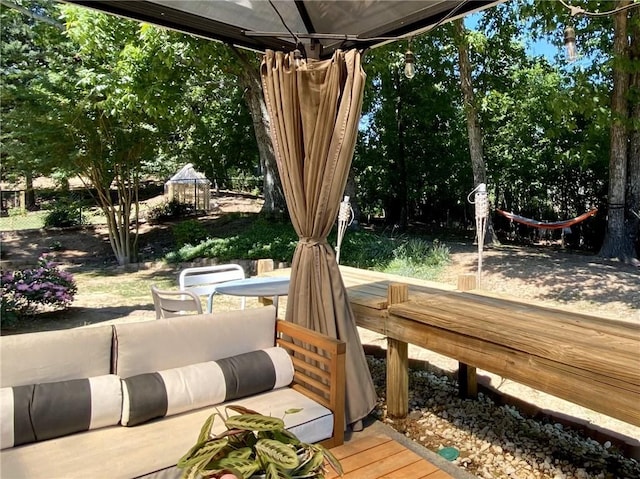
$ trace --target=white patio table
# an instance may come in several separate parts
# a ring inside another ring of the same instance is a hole
[[[278,297],[288,294],[290,279],[289,277],[253,277],[240,280],[227,281],[216,286],[215,290],[210,294],[208,302],[208,313],[212,312],[213,306],[213,299],[216,294],[224,294],[236,296],[269,297],[273,297],[273,303],[276,309],[277,315],[278,301]]]

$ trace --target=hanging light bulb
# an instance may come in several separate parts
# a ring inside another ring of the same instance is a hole
[[[564,33],[564,42],[566,50],[567,58],[569,62],[574,62],[577,58],[577,54],[576,41],[575,30],[570,26],[565,28]]]
[[[405,63],[404,74],[408,79],[412,79],[415,75],[415,57],[409,48],[405,54]]]

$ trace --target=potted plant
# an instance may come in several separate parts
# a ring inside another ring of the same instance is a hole
[[[225,417],[219,412],[213,413],[205,422],[201,430],[196,443],[178,462],[178,467],[184,469],[183,478],[205,477],[218,479],[227,474],[231,474],[240,479],[258,478],[273,479],[322,479],[326,470],[325,464],[329,464],[338,474],[343,475],[340,463],[329,450],[320,445],[303,443],[292,433],[285,429],[283,419],[263,415],[241,406],[230,405],[225,408]],[[212,428],[217,416],[225,423],[226,431],[216,435],[211,434]],[[299,409],[286,410],[285,415],[299,412]],[[240,414],[228,415],[228,409]]]

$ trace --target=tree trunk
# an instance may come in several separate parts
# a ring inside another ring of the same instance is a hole
[[[635,257],[632,239],[625,232],[625,200],[627,181],[627,150],[628,134],[626,126],[628,115],[627,97],[629,84],[629,74],[624,69],[623,62],[629,55],[627,40],[627,11],[614,14],[614,45],[613,88],[611,108],[612,112],[609,177],[607,230],[599,256],[606,258],[617,258],[626,262],[631,262]],[[629,4],[629,0],[624,0],[617,3],[619,7]]]
[[[631,20],[632,26],[631,30],[630,57],[635,67],[630,79],[630,109],[631,126],[628,159],[627,200],[627,209],[630,213],[627,218],[626,232],[635,248],[636,259],[640,256],[640,72],[638,68],[640,61],[640,11],[636,9],[631,12]]]
[[[404,101],[402,89],[402,81],[400,77],[400,72],[394,73],[394,80],[396,87],[396,121],[398,136],[398,145],[396,158],[397,162],[397,177],[398,181],[396,185],[395,204],[396,211],[391,215],[392,219],[398,219],[397,224],[402,230],[406,229],[408,222],[408,204],[406,155],[405,140],[405,126],[403,116],[403,105]]]
[[[240,72],[239,77],[241,84],[246,90],[245,98],[250,111],[259,152],[261,169],[263,176],[264,204],[261,212],[271,215],[280,216],[286,211],[286,203],[281,184],[270,134],[270,119],[266,107],[259,74],[247,59],[237,48],[231,48],[245,67]]]
[[[35,210],[36,204],[35,195],[35,191],[33,185],[33,173],[30,171],[25,171],[25,201],[24,208],[29,211]]]
[[[486,167],[483,156],[483,147],[482,132],[479,123],[472,83],[472,70],[469,57],[469,48],[467,36],[467,32],[462,19],[453,21],[458,52],[458,56],[460,73],[460,83],[463,96],[463,101],[466,119],[471,161],[474,180],[474,187],[487,182]],[[492,222],[492,216],[490,213],[487,218],[487,230],[485,236],[485,244],[497,244],[499,243],[495,235]]]

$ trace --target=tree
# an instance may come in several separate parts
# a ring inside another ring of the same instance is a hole
[[[470,155],[474,181],[474,187],[487,182],[486,166],[483,155],[483,145],[482,132],[480,127],[472,81],[472,69],[469,57],[469,48],[468,33],[461,18],[453,21],[454,31],[454,39],[457,45],[460,83],[463,99],[464,111],[466,120]],[[487,223],[487,230],[484,243],[499,243],[493,231],[493,225],[490,214],[488,214]]]
[[[37,38],[46,46],[54,45],[51,49],[41,48],[42,59],[35,67],[26,88],[15,90],[24,92],[24,98],[13,103],[9,135],[14,141],[19,140],[32,157],[39,159],[38,171],[43,172],[46,165],[54,165],[68,175],[78,175],[96,198],[107,219],[110,242],[119,265],[135,261],[137,253],[138,211],[138,185],[146,165],[152,163],[161,143],[174,107],[181,104],[182,88],[191,69],[185,60],[185,44],[181,35],[70,6],[56,6],[67,23],[67,41],[56,38],[47,45],[47,34]]]
[[[616,257],[629,262],[634,256],[634,241],[628,241],[625,229],[625,210],[626,202],[628,137],[627,132],[628,107],[627,98],[629,87],[629,74],[620,63],[629,57],[627,34],[628,12],[622,11],[614,15],[614,42],[613,49],[614,61],[612,73],[613,77],[613,90],[611,100],[611,107],[612,115],[609,176],[608,211],[607,233],[599,255],[606,257]],[[628,0],[619,1],[616,5],[621,7],[630,4]]]
[[[361,131],[354,159],[354,168],[358,190],[358,198],[364,214],[378,214],[384,212],[386,223],[400,226],[416,219],[439,226],[447,226],[452,218],[461,218],[464,214],[464,205],[461,201],[472,180],[465,151],[465,138],[458,134],[464,123],[457,87],[454,51],[445,33],[441,30],[428,35],[414,38],[410,46],[415,56],[416,74],[412,79],[405,78],[402,72],[404,67],[403,45],[394,44],[374,50],[365,57],[365,70],[367,74]]]
[[[609,116],[607,120],[610,132],[607,204],[607,226],[604,239],[599,254],[607,258],[617,258],[629,262],[637,262],[637,253],[634,249],[639,236],[638,228],[633,227],[636,220],[629,205],[633,204],[634,187],[632,183],[637,182],[637,173],[628,169],[635,162],[629,159],[629,154],[633,155],[633,149],[629,146],[633,136],[629,118],[629,109],[634,103],[629,101],[633,94],[630,88],[630,77],[637,68],[638,60],[632,57],[629,40],[633,38],[633,25],[629,20],[638,7],[628,0],[614,2],[590,1],[572,2],[572,19],[589,72],[588,81],[609,85]],[[531,7],[527,7],[523,10],[534,19],[533,26],[540,32],[546,32],[566,23],[569,11],[559,2],[537,2]]]
[[[46,113],[40,92],[31,88],[32,84],[37,81],[39,73],[49,62],[49,58],[57,56],[64,58],[67,50],[67,42],[62,33],[64,25],[53,19],[51,13],[54,9],[52,2],[23,2],[22,6],[9,2],[3,2],[0,7],[1,36],[0,59],[2,98],[0,109],[3,125],[1,136],[2,148],[2,177],[14,180],[23,176],[26,184],[26,206],[28,210],[35,207],[35,195],[33,189],[34,175],[49,174],[55,169],[55,165],[46,162],[47,150],[46,145],[30,141],[30,135],[23,134],[24,130],[15,126],[30,121],[32,130],[46,129],[47,125],[37,121]]]
[[[241,83],[245,87],[247,104],[253,121],[253,126],[260,156],[260,164],[263,176],[263,190],[265,199],[262,211],[269,214],[278,214],[286,210],[285,198],[280,179],[270,134],[270,119],[266,108],[259,71],[259,63],[257,66],[255,56],[251,57],[237,48],[231,47],[239,63],[236,71]]]
[[[628,154],[628,191],[627,195],[628,209],[630,213],[627,218],[627,236],[636,238],[636,252],[640,254],[640,213],[640,69],[636,68],[631,77],[629,93],[629,114],[631,122],[631,135]],[[640,64],[640,10],[636,9],[632,13],[630,20],[631,25],[630,56],[632,62],[636,65]]]

